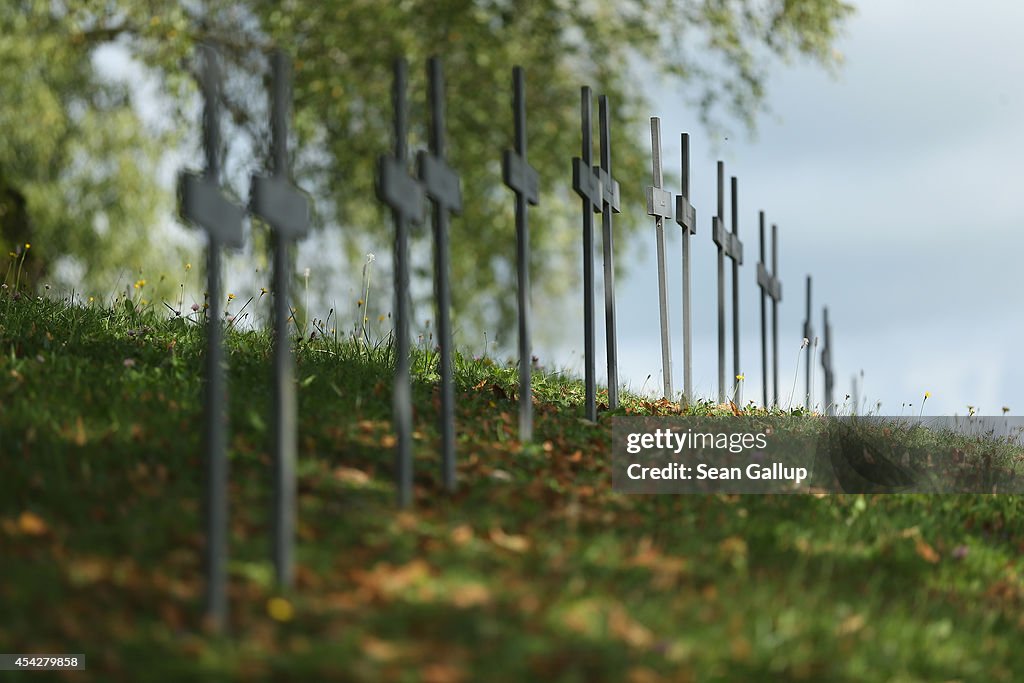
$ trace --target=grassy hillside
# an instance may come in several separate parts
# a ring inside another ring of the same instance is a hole
[[[269,342],[260,332],[229,332],[231,439],[231,636],[211,637],[201,627],[199,406],[202,329],[188,320],[119,303],[112,309],[0,293],[0,647],[5,652],[85,652],[87,672],[6,674],[4,680],[144,681],[604,681],[809,680],[850,681],[1019,680],[1024,674],[1024,561],[1024,502],[1011,496],[622,496],[610,491],[610,418],[593,425],[581,419],[582,385],[549,373],[536,377],[537,446],[524,449],[516,440],[515,369],[489,360],[457,360],[460,492],[448,497],[440,490],[432,353],[420,351],[416,360],[416,505],[397,512],[391,485],[390,371],[387,345],[370,348],[319,337],[298,344],[300,420],[298,587],[286,596],[275,592],[268,556],[269,464],[268,456]],[[673,406],[626,397],[630,412],[672,412]]]

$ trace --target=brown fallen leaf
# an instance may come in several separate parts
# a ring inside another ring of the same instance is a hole
[[[47,524],[41,517],[30,511],[23,511],[18,519],[18,528],[21,533],[28,536],[42,536],[48,533],[49,529]]]
[[[335,478],[343,483],[361,486],[370,482],[370,476],[361,470],[348,467],[340,466],[335,468],[333,473]]]
[[[507,534],[500,528],[491,529],[490,536],[491,541],[497,546],[510,551],[520,553],[525,552],[529,547],[529,540],[524,536]]]
[[[939,562],[941,558],[934,548],[927,543],[923,538],[918,537],[915,541],[915,550],[919,556],[927,562],[934,564]]]

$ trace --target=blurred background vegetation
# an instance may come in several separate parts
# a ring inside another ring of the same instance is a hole
[[[446,70],[451,163],[462,175],[465,212],[451,224],[453,301],[459,329],[485,329],[512,321],[514,296],[499,295],[515,285],[512,195],[501,183],[500,153],[512,144],[510,68],[519,63],[526,68],[530,158],[543,179],[541,207],[530,214],[535,302],[558,295],[574,282],[578,269],[578,202],[570,187],[569,157],[579,154],[579,86],[589,84],[611,101],[614,174],[621,180],[624,206],[639,204],[650,166],[645,131],[652,95],[689,105],[710,133],[732,120],[751,129],[764,104],[768,69],[801,56],[832,70],[841,62],[834,45],[852,6],[840,0],[629,0],[613,3],[568,0],[402,0],[212,0],[205,2],[142,0],[20,0],[0,6],[0,233],[5,251],[18,256],[28,243],[34,246],[24,264],[26,280],[103,295],[147,276],[151,298],[176,299],[181,276],[164,276],[199,256],[165,238],[174,213],[173,174],[167,172],[168,158],[199,167],[197,97],[191,56],[198,41],[218,44],[226,65],[226,184],[237,197],[246,197],[249,173],[263,166],[267,147],[265,77],[267,51],[279,46],[292,56],[295,73],[295,179],[315,198],[315,226],[341,235],[337,254],[329,257],[356,280],[366,251],[390,252],[391,220],[375,199],[373,181],[376,157],[390,148],[390,63],[399,54],[410,60],[411,150],[425,146],[425,58],[442,55]],[[97,51],[113,46],[155,84],[159,126],[140,115],[140,86],[131,79],[110,79],[98,66]],[[412,246],[420,293],[429,294],[429,231],[421,230]],[[634,210],[616,218],[617,244],[624,250],[630,233],[648,222]],[[262,265],[266,236],[254,227],[249,255]]]

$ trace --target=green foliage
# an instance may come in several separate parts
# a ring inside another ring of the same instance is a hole
[[[156,217],[168,211],[168,199],[158,190],[157,164],[165,140],[144,128],[133,108],[129,86],[103,81],[95,71],[92,49],[100,42],[85,39],[80,17],[54,3],[41,1],[6,3],[0,9],[0,90],[6,93],[0,106],[0,243],[5,253],[33,244],[24,266],[25,281],[37,285],[51,281],[61,257],[86,268],[86,285],[92,288],[108,287],[120,277],[122,285],[134,279],[135,271],[165,265],[167,254],[153,250]],[[87,22],[92,25],[98,20],[92,15]]]
[[[0,134],[7,134],[28,118],[33,125],[21,129],[21,165],[13,166],[0,157],[0,177],[31,196],[31,211],[48,250],[84,257],[98,279],[105,266],[132,262],[140,253],[140,233],[152,226],[154,195],[142,154],[153,152],[128,105],[126,94],[97,81],[88,57],[97,46],[116,40],[160,77],[176,124],[194,128],[193,87],[183,66],[197,41],[218,42],[229,63],[227,95],[231,124],[254,145],[233,145],[234,154],[265,153],[264,51],[278,46],[294,57],[295,121],[298,132],[297,180],[314,193],[319,226],[341,229],[349,263],[358,263],[366,250],[383,252],[391,246],[391,225],[372,191],[376,158],[391,147],[390,63],[399,54],[409,59],[413,151],[425,145],[425,58],[436,53],[445,60],[452,165],[462,173],[466,212],[452,223],[453,303],[462,329],[493,328],[512,319],[513,297],[501,295],[515,283],[512,201],[500,178],[501,150],[511,146],[510,71],[515,63],[526,67],[530,158],[541,174],[542,201],[531,222],[532,264],[538,298],[556,295],[570,284],[578,268],[578,201],[568,185],[569,158],[579,150],[579,85],[588,83],[611,99],[615,175],[621,179],[624,205],[637,205],[649,162],[642,132],[649,110],[640,83],[661,79],[689,100],[707,125],[715,127],[729,114],[752,126],[762,102],[770,54],[786,59],[801,54],[827,67],[839,63],[833,43],[852,7],[841,0],[705,1],[633,0],[615,3],[404,0],[398,4],[359,0],[212,0],[202,3],[138,3],[131,0],[64,2],[34,0],[6,9],[0,22],[7,61],[31,68],[7,68],[11,85],[29,91],[0,105]],[[247,169],[263,159],[239,158],[228,170],[237,192],[244,195]],[[646,222],[631,211],[618,217],[619,244]],[[414,238],[421,279],[427,278],[429,236],[425,230]],[[98,238],[90,227],[102,213],[119,241]]]

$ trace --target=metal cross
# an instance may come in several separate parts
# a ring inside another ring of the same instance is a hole
[[[612,224],[612,214],[620,212],[620,197],[619,184],[611,175],[610,132],[608,97],[602,94],[599,98],[600,158],[600,166],[593,166],[593,172],[600,178],[602,194],[602,234],[605,305],[608,382],[608,408],[614,409],[618,408],[617,353],[614,288],[614,250]]]
[[[771,299],[772,303],[773,394],[774,400],[773,405],[778,405],[778,356],[777,323],[777,304],[782,298],[780,281],[777,277],[777,226],[772,224],[772,257],[771,272],[765,266],[765,216],[763,210],[759,214],[760,244],[760,259],[757,265],[757,280],[761,293],[761,325],[763,384],[763,406],[768,407],[768,389],[769,379],[768,370],[766,296]]]
[[[393,155],[380,156],[376,191],[378,198],[391,208],[395,228],[394,261],[396,365],[393,395],[393,409],[397,435],[396,456],[396,477],[397,499],[399,506],[407,507],[412,501],[412,412],[409,347],[409,302],[408,225],[421,224],[424,219],[424,191],[421,183],[409,173],[407,166],[407,106],[405,94],[407,77],[407,67],[404,59],[397,59],[394,64],[392,100],[394,113],[395,146]]]
[[[730,237],[730,247],[727,254],[732,259],[733,339],[733,359],[735,388],[733,402],[737,405],[741,405],[741,397],[742,383],[739,378],[741,377],[739,335],[739,267],[743,260],[742,244],[738,237],[738,180],[734,175],[731,179],[731,193],[732,231]]]
[[[807,340],[806,353],[805,384],[805,405],[807,410],[811,410],[812,404],[811,390],[813,355],[812,349],[814,342],[814,332],[812,320],[812,286],[811,275],[806,275],[806,315],[803,328],[803,338]]]
[[[735,177],[733,181],[732,209],[733,213],[733,232],[725,230],[724,211],[724,163],[719,161],[717,165],[717,214],[713,219],[713,229],[712,238],[718,249],[718,335],[719,403],[724,403],[726,399],[725,356],[725,292],[724,258],[729,257],[733,262],[734,284],[733,288],[734,358],[735,374],[739,376],[738,347],[738,290],[736,286],[738,279],[738,266],[742,261],[742,244],[736,235],[737,221],[735,216],[737,200]],[[737,383],[737,396],[739,388]]]
[[[834,378],[832,363],[831,334],[831,329],[828,312],[828,307],[823,307],[823,322],[824,348],[821,357],[821,363],[824,374],[825,394],[824,398],[825,404],[824,414],[828,415],[835,415],[835,409],[833,396]]]
[[[272,87],[270,100],[272,144],[272,173],[268,175],[252,175],[250,189],[250,212],[270,225],[273,235],[274,360],[273,427],[272,457],[273,461],[272,555],[279,586],[288,588],[292,586],[296,508],[297,402],[294,375],[294,362],[288,336],[288,323],[290,312],[288,284],[291,271],[289,252],[292,242],[306,235],[309,222],[309,202],[306,194],[296,188],[291,181],[287,143],[289,110],[291,99],[290,66],[283,52],[276,52],[271,57]]]
[[[671,401],[674,393],[672,387],[671,345],[669,328],[664,225],[665,219],[672,219],[672,194],[663,188],[663,177],[661,153],[661,133],[660,118],[651,116],[652,156],[652,186],[646,187],[647,213],[655,218],[657,250],[662,360],[664,389],[663,396]]]
[[[690,276],[690,235],[696,234],[696,219],[695,210],[690,201],[689,137],[688,133],[681,133],[681,141],[682,195],[676,195],[675,219],[682,229],[683,337],[683,366],[684,384],[683,401],[688,404],[692,399],[692,350]]]
[[[513,100],[512,104],[515,134],[515,150],[505,150],[503,158],[503,181],[516,194],[516,222],[519,348],[519,421],[520,441],[524,443],[532,441],[532,401],[531,374],[532,352],[529,321],[530,304],[528,204],[537,205],[539,201],[539,176],[527,160],[526,115],[524,71],[519,65],[513,68]]]
[[[581,157],[572,158],[573,188],[582,200],[584,303],[585,416],[588,420],[596,421],[595,338],[594,333],[594,274],[593,213],[601,213],[603,196],[601,179],[591,171],[592,157],[592,102],[591,89],[584,85],[581,89],[581,114],[582,146]]]
[[[220,77],[215,48],[201,45],[202,65],[199,77],[204,100],[203,134],[206,168],[202,174],[185,171],[178,176],[179,212],[184,220],[208,232],[207,283],[208,305],[206,327],[207,337],[203,390],[203,448],[205,459],[204,513],[206,532],[204,559],[206,578],[204,611],[211,627],[218,632],[224,629],[227,616],[226,581],[228,513],[227,491],[228,465],[226,456],[227,398],[222,339],[220,261],[221,247],[241,247],[243,208],[229,201],[220,188],[220,133],[219,129]]]
[[[461,213],[462,203],[459,177],[448,164],[445,134],[444,83],[441,61],[437,56],[428,59],[428,92],[431,115],[431,125],[429,131],[429,152],[421,151],[418,156],[418,171],[426,194],[432,202],[433,213],[435,272],[435,293],[437,309],[440,356],[441,402],[440,426],[442,435],[442,477],[445,489],[451,493],[456,489],[454,402],[454,391],[452,361],[452,340],[450,315],[449,254],[449,215]]]

